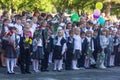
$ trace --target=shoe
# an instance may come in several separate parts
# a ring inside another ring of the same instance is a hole
[[[106,69],[107,68],[103,65],[99,65],[101,66],[98,68],[102,69]]]
[[[15,74],[15,72],[13,71],[11,71],[11,74]]]
[[[58,72],[61,72],[61,70],[58,70]]]
[[[36,73],[41,71],[37,70],[34,70],[35,73],[36,71]]]
[[[12,74],[9,70],[7,73],[8,74]]]

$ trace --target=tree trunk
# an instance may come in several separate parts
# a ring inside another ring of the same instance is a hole
[[[110,14],[111,2],[108,2],[105,13],[106,16],[110,16]]]

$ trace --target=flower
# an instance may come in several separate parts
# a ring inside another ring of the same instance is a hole
[[[32,39],[29,39],[30,44],[32,44]]]
[[[26,37],[25,42],[28,42],[29,40],[29,38],[27,38]]]

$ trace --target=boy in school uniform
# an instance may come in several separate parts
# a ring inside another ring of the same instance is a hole
[[[73,36],[74,34],[73,30],[70,30],[69,33],[69,38],[68,36],[67,41],[66,45],[67,45],[66,55],[65,68],[67,70],[71,70],[72,68],[72,61],[73,57],[74,45],[74,40]]]
[[[31,47],[30,49],[31,45],[32,44],[25,45],[26,38],[27,39],[31,39],[30,36],[30,32],[29,28],[24,28],[24,33],[23,37],[20,38],[20,44],[19,42],[20,46],[20,67],[22,75],[23,74],[27,74],[25,73],[30,74],[32,73],[29,71],[30,67],[30,59],[31,61],[30,55],[30,51]]]
[[[47,32],[48,36],[46,40],[45,49],[44,50],[45,54],[44,55],[44,59],[42,60],[41,71],[50,71],[46,68],[48,68],[48,64],[49,54],[52,53],[53,49],[53,39],[51,35],[52,33],[53,32],[49,29]]]

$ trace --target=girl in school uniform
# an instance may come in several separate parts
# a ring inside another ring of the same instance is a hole
[[[54,68],[55,72],[57,69],[60,73],[61,71],[61,65],[62,67],[61,61],[63,56],[66,49],[66,41],[63,36],[63,30],[58,30],[58,34],[55,38],[54,43],[54,49],[53,54],[54,64]]]
[[[14,67],[15,63],[14,63],[17,56],[16,51],[15,53],[16,48],[15,44],[16,46],[15,39],[15,28],[14,27],[10,27],[11,30],[10,31],[6,36],[6,46],[5,55],[7,68],[8,74],[14,74]]]
[[[6,43],[5,36],[9,31],[9,23],[10,23],[9,19],[4,19],[3,21],[2,30],[1,35],[2,33],[2,51],[0,57],[1,55],[1,59],[2,67],[5,67],[6,65],[5,60],[6,62],[4,55],[6,47]]]
[[[87,43],[87,47],[86,45],[87,49],[87,53],[85,59],[85,66],[86,68],[90,68],[90,65],[94,65],[95,63],[95,61],[93,55],[94,48],[94,44],[92,36],[92,32],[91,31],[87,31],[86,33]]]
[[[33,52],[32,56],[33,62],[33,69],[35,72],[39,72],[39,61],[43,59],[43,46],[41,37],[39,37],[37,36],[42,34],[39,32],[36,34],[34,34],[33,45]]]
[[[77,59],[80,59],[81,55],[82,44],[81,41],[82,43],[80,35],[80,30],[77,28],[75,28],[74,31],[75,31],[74,40],[74,50],[73,55],[74,53],[72,63],[72,69],[76,70],[80,68],[77,67],[77,64],[79,64],[79,60]]]

